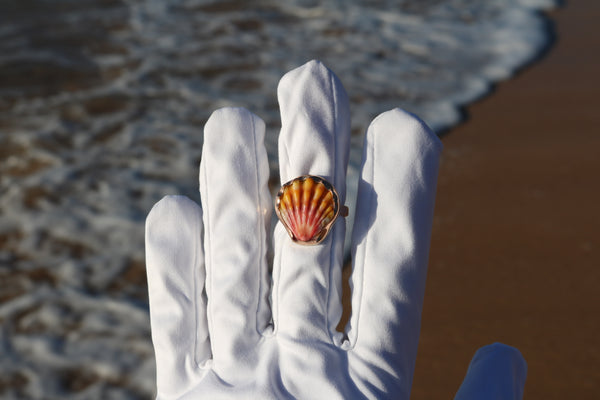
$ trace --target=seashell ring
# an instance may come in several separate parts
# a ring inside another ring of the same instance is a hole
[[[348,214],[348,207],[340,206],[338,194],[333,186],[321,177],[309,175],[303,175],[284,184],[279,191],[275,200],[275,210],[278,217],[294,242],[305,245],[317,245],[325,239],[339,214],[345,218]]]

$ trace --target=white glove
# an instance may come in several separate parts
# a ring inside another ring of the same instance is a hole
[[[527,365],[524,359],[516,348],[499,343],[495,343],[480,348],[475,354],[468,368],[466,376],[454,400],[475,400],[479,399],[490,400],[522,400],[527,372]]]
[[[157,203],[148,216],[146,227],[147,268],[153,341],[156,355],[158,399],[361,399],[409,399],[418,340],[441,142],[422,121],[398,108],[380,115],[371,124],[366,135],[353,236],[352,316],[344,334],[335,331],[341,315],[341,275],[345,221],[338,217],[330,235],[318,246],[301,246],[293,242],[279,222],[275,230],[273,279],[271,297],[266,257],[268,226],[273,205],[267,186],[269,175],[263,121],[246,110],[228,108],[215,111],[206,124],[200,174],[201,207],[185,197],[169,196]],[[279,141],[279,164],[282,183],[305,174],[320,176],[335,185],[343,205],[350,136],[349,105],[346,93],[335,75],[319,62],[313,61],[284,75],[278,89],[282,126]]]

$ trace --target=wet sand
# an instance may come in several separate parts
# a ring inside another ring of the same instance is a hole
[[[454,396],[474,352],[480,346],[497,341],[519,347],[529,366],[525,399],[596,399],[600,392],[600,173],[600,38],[597,27],[600,16],[600,2],[593,0],[572,1],[549,15],[555,22],[557,42],[547,55],[509,81],[498,86],[493,94],[468,108],[468,121],[443,136],[444,150],[440,173],[421,336],[413,388],[413,399],[448,399]]]

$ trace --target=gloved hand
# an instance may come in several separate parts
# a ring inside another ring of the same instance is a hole
[[[408,399],[416,358],[441,141],[421,120],[399,108],[379,115],[371,124],[366,135],[353,236],[352,316],[344,334],[335,331],[341,315],[341,273],[345,219],[338,218],[330,235],[320,245],[304,246],[294,243],[279,222],[274,232],[273,282],[270,286],[266,259],[268,228],[273,203],[267,187],[269,171],[264,143],[264,122],[245,109],[228,108],[215,111],[206,124],[200,171],[201,207],[185,197],[169,196],[157,203],[146,220],[147,267],[152,334],[156,354],[158,399],[387,399]],[[278,89],[282,126],[279,141],[279,164],[282,183],[305,174],[320,176],[335,185],[343,205],[349,149],[350,122],[348,97],[335,75],[319,62],[313,61],[284,75]]]

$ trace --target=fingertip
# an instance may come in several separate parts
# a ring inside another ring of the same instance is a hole
[[[238,140],[232,135],[224,135],[224,133],[231,132],[246,132],[248,126],[252,126],[254,132],[262,133],[265,129],[265,124],[262,119],[247,109],[240,107],[224,107],[214,111],[206,122],[204,130],[204,144],[210,146],[214,145],[219,146],[224,146],[232,140]]]
[[[199,206],[193,201],[186,196],[180,195],[166,195],[154,205],[148,215],[148,219],[153,215],[158,213],[163,212],[168,209],[173,210],[178,210],[175,212],[180,212],[187,211],[194,208]]]
[[[493,359],[496,365],[502,362],[513,367],[510,367],[515,371],[517,375],[524,378],[527,373],[527,363],[519,350],[515,347],[500,342],[496,342],[482,347],[477,350],[473,358],[473,363]]]
[[[278,87],[278,95],[285,94],[286,91],[296,86],[296,83],[300,76],[300,75],[321,76],[329,74],[333,74],[321,61],[313,59],[298,67],[290,71],[283,75],[279,82]]]
[[[167,195],[157,202],[152,208],[146,218],[146,245],[152,245],[154,235],[159,235],[163,236],[166,232],[172,232],[175,230],[186,229],[192,231],[200,229],[199,225],[202,217],[202,211],[197,203],[185,196],[171,195]]]
[[[412,149],[414,153],[419,153],[426,149],[430,149],[437,153],[441,152],[443,145],[438,135],[421,119],[416,115],[400,108],[394,108],[394,109],[384,112],[377,116],[370,125],[367,134],[366,140],[372,140],[373,135],[378,135],[378,142],[393,146],[404,154],[409,153]]]
[[[469,366],[463,382],[456,395],[454,400],[468,400],[486,398],[490,398],[506,400],[522,400],[527,374],[527,363],[517,348],[501,343],[494,343],[482,347],[477,350]]]

